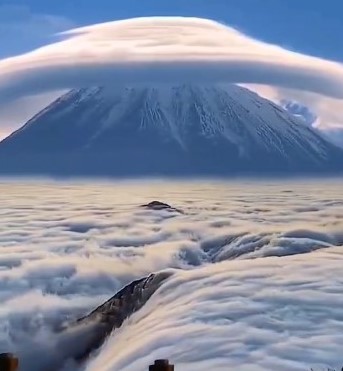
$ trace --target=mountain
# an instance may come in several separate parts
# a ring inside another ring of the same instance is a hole
[[[272,174],[325,173],[341,170],[343,165],[343,151],[331,143],[310,127],[303,125],[302,121],[279,106],[242,87],[235,85],[184,85],[139,85],[128,87],[102,87],[74,90],[61,97],[35,116],[20,129],[0,143],[0,170],[1,174],[88,176],[141,176],[162,175],[179,176],[202,175],[231,176],[238,174]]]
[[[171,273],[164,272],[150,275],[132,282],[119,291],[114,296],[85,316],[70,324],[65,324],[61,331],[68,332],[72,330],[79,335],[78,329],[82,334],[82,341],[78,341],[78,346],[71,349],[69,356],[80,361],[85,360],[89,354],[101,346],[108,336],[116,329],[120,328],[125,320],[144,306],[145,304],[167,278],[171,277]]]
[[[58,325],[50,335],[51,342],[46,349],[42,349],[42,344],[33,342],[29,348],[20,354],[20,370],[48,371],[75,370],[84,369],[84,362],[88,360],[91,355],[100,348],[109,336],[120,328],[129,317],[142,308],[168,278],[172,275],[171,271],[164,271],[141,278],[132,282],[120,290],[115,295],[83,317],[72,321],[70,319]],[[51,349],[51,344],[54,344],[54,349]]]

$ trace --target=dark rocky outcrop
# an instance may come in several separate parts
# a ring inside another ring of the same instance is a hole
[[[142,278],[132,282],[117,293],[114,296],[87,315],[79,319],[74,323],[68,326],[68,331],[74,328],[89,328],[84,333],[82,342],[83,344],[82,348],[78,349],[73,356],[74,360],[81,361],[87,359],[91,352],[99,348],[110,334],[114,330],[121,327],[125,319],[143,307],[143,306],[161,285],[163,281],[169,277],[171,273],[160,273],[158,274],[152,274],[147,277]]]
[[[142,308],[145,304],[161,285],[172,273],[168,272],[162,272],[164,273],[152,274],[148,276],[134,281],[119,291],[111,298],[91,312],[73,322],[69,321],[54,329],[46,343],[34,342],[29,346],[16,350],[16,354],[20,358],[20,371],[74,371],[83,367],[83,363],[88,360],[92,352],[100,348],[105,341],[114,330],[120,328],[125,320],[138,310]],[[0,370],[2,370],[1,365],[0,361]]]
[[[141,205],[141,207],[152,210],[161,210],[174,211],[179,213],[183,213],[182,210],[178,209],[173,207],[168,204],[158,201],[153,201],[149,203],[144,205]]]

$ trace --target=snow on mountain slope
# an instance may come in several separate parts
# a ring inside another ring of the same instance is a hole
[[[227,175],[244,172],[255,173],[276,173],[306,171],[327,171],[338,169],[342,162],[342,152],[309,127],[303,126],[298,119],[277,105],[244,88],[234,85],[216,85],[200,86],[185,84],[181,85],[140,85],[129,87],[103,88],[99,87],[71,91],[54,102],[0,144],[0,165],[4,172],[19,172],[88,175],[135,175],[164,174],[175,175],[206,174]],[[3,161],[5,155],[9,160]]]

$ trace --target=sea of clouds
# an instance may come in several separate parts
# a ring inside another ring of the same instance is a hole
[[[142,181],[138,182],[70,182],[3,180],[0,184],[0,352],[11,351],[20,356],[22,371],[59,370],[115,371],[147,370],[150,363],[156,358],[169,358],[179,371],[233,369],[241,371],[292,370],[322,370],[326,367],[342,367],[343,311],[343,198],[341,180],[295,182],[207,182]],[[82,346],[83,333],[57,331],[61,326],[89,312],[131,281],[151,273],[168,270],[172,275],[141,310],[125,321],[121,329],[115,331],[101,349],[82,367],[70,363],[64,364],[76,346]],[[144,210],[138,206],[155,199],[162,200],[182,209],[184,213]]]

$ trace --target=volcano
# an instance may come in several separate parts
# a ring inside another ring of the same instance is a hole
[[[190,84],[176,85],[146,85],[87,88],[69,91],[31,119],[21,128],[0,143],[0,173],[10,175],[102,176],[120,177],[128,176],[234,176],[242,174],[259,175],[309,174],[336,173],[343,169],[343,151],[334,145],[309,126],[304,125],[300,119],[281,107],[240,86],[232,84],[220,85],[198,85]]]

